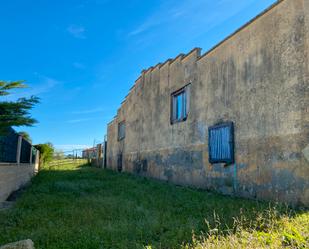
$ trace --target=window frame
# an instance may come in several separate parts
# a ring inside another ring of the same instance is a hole
[[[214,125],[209,127],[208,130],[208,148],[209,162],[210,164],[223,163],[226,165],[230,165],[235,163],[235,142],[234,127],[234,123],[230,121],[229,122],[225,122]],[[211,131],[216,130],[217,130],[228,127],[229,129],[229,135],[228,142],[229,150],[230,154],[228,158],[214,158],[211,151]]]
[[[124,119],[123,121],[119,122],[118,125],[118,134],[117,138],[119,142],[120,141],[124,139],[125,139],[126,133],[126,124]],[[122,129],[124,129],[123,132],[123,136],[119,136],[121,135],[121,126],[125,127]]]
[[[170,113],[170,121],[171,125],[182,122],[186,121],[188,117],[189,109],[189,91],[191,82],[185,86],[172,93],[171,94]],[[180,95],[182,95],[182,116],[181,118],[177,118],[177,108],[178,110],[177,104],[178,106],[177,97]]]

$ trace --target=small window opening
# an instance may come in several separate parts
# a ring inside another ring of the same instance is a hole
[[[118,123],[118,139],[119,141],[125,138],[125,121],[121,121],[123,122]]]
[[[209,136],[208,140],[209,154],[209,162],[213,164],[214,163],[224,163],[228,165],[234,163],[234,127],[233,122],[225,122],[227,123],[223,123],[209,127],[209,132],[208,130]]]
[[[189,85],[171,94],[171,124],[184,121],[187,119],[188,111],[188,107]]]

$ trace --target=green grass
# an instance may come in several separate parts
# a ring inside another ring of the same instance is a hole
[[[83,166],[65,165],[49,169],[42,170],[33,180],[32,184],[21,196],[12,209],[5,211],[0,211],[0,245],[15,241],[29,238],[34,241],[36,248],[145,248],[268,248],[280,248],[284,246],[292,248],[304,248],[308,246],[309,226],[309,213],[301,210],[297,211],[273,204],[228,197],[204,191],[176,186],[170,184],[110,171]]]

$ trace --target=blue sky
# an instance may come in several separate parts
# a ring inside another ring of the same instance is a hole
[[[52,142],[59,149],[68,150],[92,145],[94,141],[102,141],[106,131],[106,126],[116,113],[118,108],[142,70],[179,54],[188,52],[195,47],[200,47],[206,51],[272,4],[276,0],[129,0],[125,1],[107,0],[71,0],[61,1],[39,0],[12,0],[0,2],[0,41],[0,80],[25,80],[30,87],[22,93],[28,95],[38,95],[41,99],[41,103],[33,109],[32,114],[40,122],[33,127],[21,127],[17,129],[29,132],[34,143]],[[13,98],[20,96],[21,92],[15,92]]]

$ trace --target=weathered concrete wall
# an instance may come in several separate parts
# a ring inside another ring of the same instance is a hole
[[[0,202],[5,201],[12,192],[17,190],[22,186],[29,182],[31,178],[35,173],[38,169],[37,170],[38,165],[34,164],[22,164],[18,165],[16,164],[12,164],[0,163]]]
[[[309,67],[308,63],[309,39],[309,4],[307,0],[284,0],[235,33],[213,49],[201,56],[198,48],[185,55],[180,55],[176,58],[142,72],[114,119],[108,126],[107,166],[117,170],[117,155],[123,154],[123,170],[184,185],[191,185],[203,188],[214,189],[223,193],[262,199],[277,200],[296,204],[309,205]],[[220,121],[233,121],[235,125],[235,148],[236,164],[226,167],[221,164],[209,164],[208,159],[208,127]],[[170,103],[171,93],[188,84],[190,83],[190,105],[187,121],[170,125]],[[126,138],[118,142],[117,135],[118,123],[125,120],[126,124]]]

